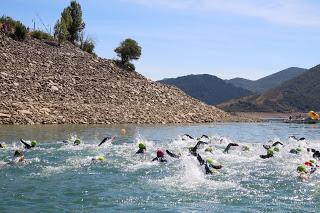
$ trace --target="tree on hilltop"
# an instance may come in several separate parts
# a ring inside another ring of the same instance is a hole
[[[121,65],[125,68],[131,70],[135,70],[135,68],[133,64],[129,62],[132,60],[138,60],[140,57],[142,53],[142,49],[136,41],[132,39],[128,38],[120,43],[120,46],[118,47],[114,50],[117,54],[117,56],[121,58]]]

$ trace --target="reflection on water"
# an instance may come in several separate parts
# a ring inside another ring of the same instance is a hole
[[[126,211],[147,212],[156,212],[163,211],[174,212],[213,211],[217,212],[228,211],[260,212],[273,211],[292,211],[297,210],[314,212],[319,206],[319,174],[313,175],[309,182],[303,183],[296,178],[296,166],[312,157],[305,150],[299,155],[290,154],[289,149],[299,147],[314,147],[319,149],[320,132],[317,125],[304,125],[273,123],[244,124],[240,123],[217,124],[180,126],[105,126],[101,125],[13,126],[0,126],[0,140],[6,143],[8,147],[0,151],[0,185],[2,193],[0,193],[0,212],[70,212],[122,212]],[[205,152],[203,146],[198,152],[205,158],[212,158],[218,163],[224,166],[222,170],[212,175],[206,175],[195,157],[189,155],[188,148],[195,145],[195,140],[182,141],[179,136],[186,133],[195,136],[210,135],[209,143],[215,148],[212,153]],[[39,146],[32,150],[25,151],[26,163],[13,166],[6,165],[12,158],[14,150],[22,147],[19,141],[20,137],[29,140],[35,139],[40,142]],[[261,145],[267,143],[269,139],[282,141],[285,145],[273,159],[261,160],[258,155],[267,153]],[[169,158],[166,164],[151,162],[157,148],[164,148],[183,155],[180,159]],[[224,155],[223,150],[230,141],[249,145],[250,151],[244,152],[236,148]],[[76,136],[82,139],[82,144],[78,146],[61,142],[71,136]],[[136,155],[137,143],[143,140],[147,147],[147,153],[143,155]],[[118,137],[113,144],[107,143],[100,147],[97,146],[104,137],[114,135]],[[91,158],[102,155],[106,156],[106,162],[92,163]],[[287,137],[291,135],[308,138],[303,142],[297,142]],[[126,128],[126,135],[121,137],[120,128]]]

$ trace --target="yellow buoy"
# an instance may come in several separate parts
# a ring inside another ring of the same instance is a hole
[[[122,128],[120,131],[121,135],[125,135],[126,133],[126,129]]]
[[[319,120],[320,117],[319,114],[315,113],[317,112],[312,111],[311,110],[308,114],[311,119],[314,120]]]

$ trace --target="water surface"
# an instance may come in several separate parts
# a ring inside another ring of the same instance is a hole
[[[302,182],[297,179],[296,166],[312,157],[305,151],[299,155],[289,154],[289,150],[298,146],[319,148],[320,134],[319,125],[304,125],[273,123],[226,123],[220,124],[177,126],[106,126],[98,125],[66,126],[0,126],[0,141],[5,142],[8,147],[0,151],[0,190],[0,212],[208,212],[316,212],[320,210],[319,174],[313,175],[308,182]],[[182,141],[180,136],[186,133],[195,136],[210,135],[210,144],[215,148],[213,153],[204,152],[204,146],[198,152],[205,158],[211,158],[225,167],[213,175],[206,175],[196,159],[188,154],[188,148],[195,145],[195,140]],[[29,140],[35,139],[40,142],[39,146],[32,150],[25,151],[26,163],[14,166],[6,165],[11,160],[14,150],[23,148],[19,141],[20,137]],[[285,145],[273,159],[261,160],[258,155],[267,153],[261,145],[268,143],[268,140],[281,140]],[[168,149],[182,154],[181,159],[168,158],[168,163],[150,162],[158,148]],[[229,154],[222,154],[223,150],[229,142],[233,142],[250,145],[250,152],[244,152],[240,149],[231,150]],[[62,140],[75,136],[81,138],[82,144],[78,146],[62,143]],[[147,153],[143,155],[136,155],[138,141],[144,141],[147,146]],[[118,136],[113,144],[97,145],[106,136]],[[92,163],[91,158],[102,155],[106,156],[106,162]],[[287,137],[291,135],[308,138],[305,142],[297,142]],[[128,131],[125,136],[120,135],[120,128],[124,128]]]

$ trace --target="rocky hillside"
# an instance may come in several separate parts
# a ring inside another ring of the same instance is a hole
[[[207,105],[188,96],[179,89],[152,81],[135,72],[127,72],[117,67],[112,61],[94,57],[70,44],[66,43],[60,46],[34,39],[23,42],[18,42],[0,34],[0,112],[0,124],[60,124],[64,123],[99,124],[128,123],[178,123],[209,122],[230,120],[232,118],[228,114],[212,106]]]
[[[229,102],[219,105],[223,109],[229,111],[234,111],[251,112],[255,111],[262,112],[306,112],[311,110],[320,111],[320,66],[319,64],[318,66],[314,67],[295,78],[289,81],[287,81],[280,86],[266,92],[260,95],[256,95],[243,98],[237,100],[233,100]]]
[[[215,76],[210,75],[206,74],[200,75],[192,75],[184,76],[176,78],[165,79],[159,82],[163,83],[176,86],[189,95],[210,105],[214,105],[219,104],[225,101],[245,96],[251,95],[253,92],[240,88],[236,87],[231,84],[226,83],[225,81]]]
[[[257,93],[262,93],[267,91],[278,86],[279,86],[286,81],[290,80],[300,75],[306,71],[306,69],[295,67],[291,67],[281,71],[265,77],[257,80],[255,81],[250,80],[241,78],[237,78],[229,80],[226,80],[227,83],[230,83],[237,87],[238,87],[249,90],[252,92]]]

